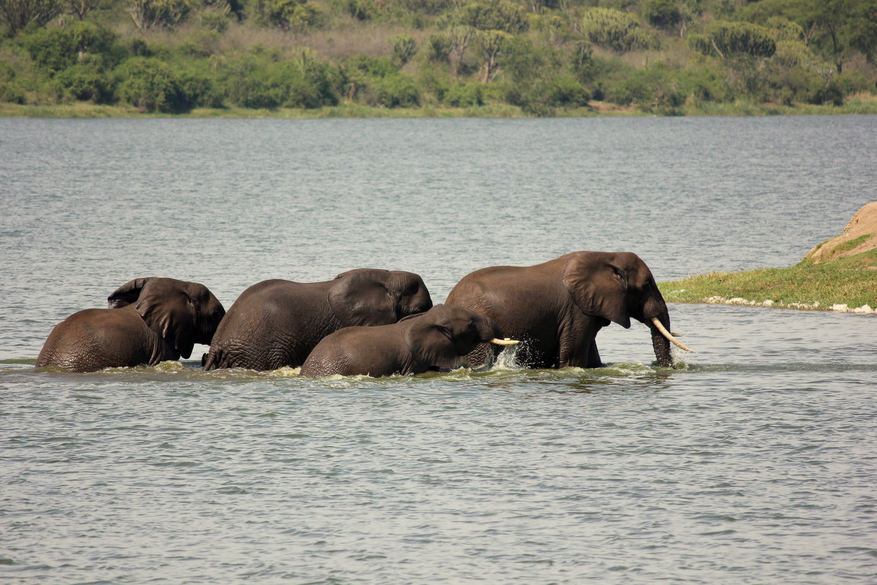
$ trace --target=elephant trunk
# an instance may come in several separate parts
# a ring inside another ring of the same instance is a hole
[[[661,323],[656,317],[649,325],[651,332],[653,348],[657,359],[658,365],[662,367],[673,367],[674,364],[670,348],[670,340],[662,334],[656,323]],[[669,318],[666,319],[669,323]]]
[[[650,327],[654,352],[660,367],[674,367],[674,361],[672,357],[670,345],[671,343],[686,351],[692,351],[680,342],[670,333],[670,319],[667,306],[659,291],[655,288],[651,297],[645,304],[643,308],[643,317],[642,321]]]

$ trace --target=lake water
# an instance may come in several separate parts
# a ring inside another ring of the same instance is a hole
[[[608,327],[597,338],[606,369],[521,372],[509,361],[488,372],[459,371],[411,378],[299,380],[293,372],[198,371],[202,345],[184,362],[79,375],[34,369],[35,358],[53,326],[78,309],[105,306],[107,295],[129,279],[156,275],[202,282],[229,308],[244,288],[267,278],[320,281],[357,266],[407,270],[420,274],[438,303],[465,273],[490,265],[539,263],[574,250],[628,250],[641,255],[660,282],[699,273],[796,264],[813,245],[841,232],[856,210],[877,198],[877,116],[487,120],[0,120],[0,580],[18,583],[585,583],[875,583],[877,569],[877,316],[726,306],[670,304],[673,327],[694,350],[676,370],[656,369],[647,327]]]

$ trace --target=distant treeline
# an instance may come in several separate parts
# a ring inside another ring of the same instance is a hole
[[[0,103],[57,104],[85,101],[100,104],[129,104],[148,112],[185,112],[195,108],[317,108],[348,103],[384,107],[464,107],[501,104],[519,108],[529,115],[551,115],[601,102],[672,115],[685,106],[711,103],[842,104],[850,94],[877,94],[877,0],[366,0],[0,0]]]

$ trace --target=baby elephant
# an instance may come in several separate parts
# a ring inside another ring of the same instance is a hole
[[[111,367],[131,367],[139,365],[155,365],[162,361],[189,358],[195,343],[209,345],[217,328],[225,313],[223,306],[204,285],[167,278],[137,278],[122,286],[108,297],[108,309],[87,309],[73,314],[54,328],[41,351],[36,363],[37,367],[54,366],[76,372],[89,372]]]
[[[313,377],[333,375],[365,375],[375,377],[388,376],[394,374],[411,375],[441,368],[454,368],[460,366],[460,357],[470,353],[479,343],[488,342],[510,345],[518,342],[503,339],[502,331],[493,321],[469,310],[455,305],[438,305],[425,313],[409,316],[394,324],[371,327],[354,326],[342,329],[324,338],[304,362],[299,375]]]

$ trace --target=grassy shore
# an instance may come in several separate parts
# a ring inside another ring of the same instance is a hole
[[[23,105],[0,102],[0,117],[65,118],[108,118],[112,117],[177,118],[295,118],[308,119],[331,118],[425,118],[447,117],[528,118],[535,117],[516,106],[500,103],[488,103],[484,105],[459,108],[427,104],[414,108],[385,108],[354,104],[312,109],[295,109],[199,108],[183,114],[144,113],[129,105],[99,105],[86,102],[43,105]],[[877,95],[857,94],[849,97],[843,106],[798,104],[791,106],[772,104],[758,104],[742,101],[731,103],[705,103],[684,106],[670,111],[645,111],[634,106],[622,107],[602,102],[593,102],[587,107],[555,111],[553,115],[560,117],[680,115],[685,116],[727,116],[877,114]]]
[[[817,264],[807,259],[792,267],[763,269],[744,272],[712,273],[659,284],[659,288],[668,302],[695,303],[736,304],[802,309],[871,312],[877,308],[877,248],[863,253]]]

